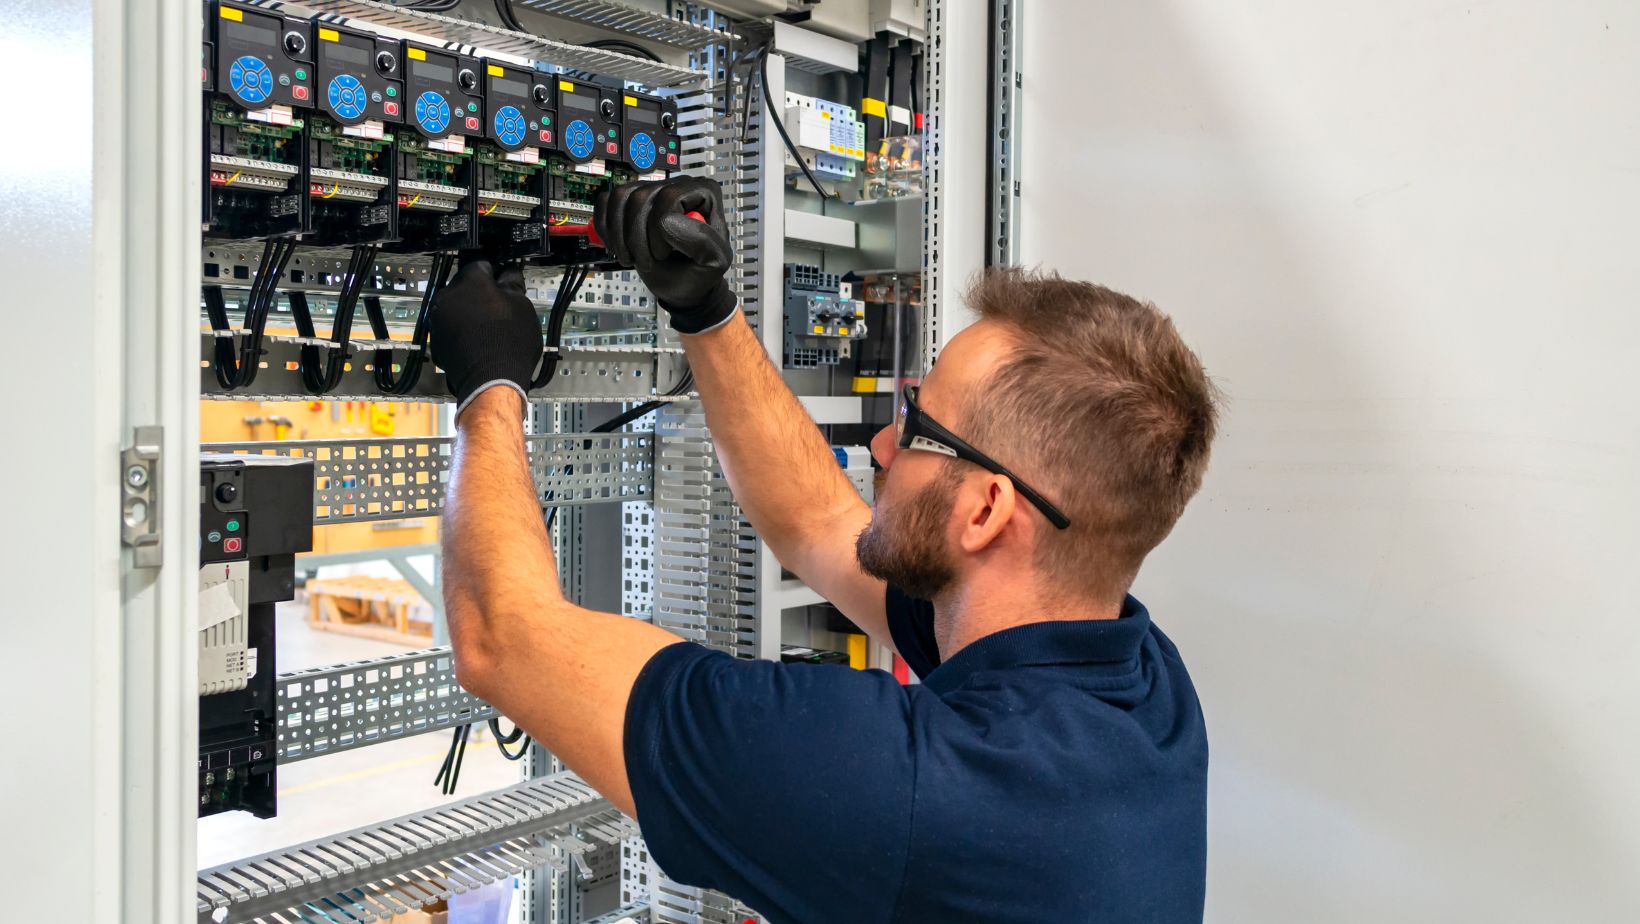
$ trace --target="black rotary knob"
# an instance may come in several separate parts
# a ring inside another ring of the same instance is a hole
[[[283,45],[286,51],[292,55],[299,55],[306,51],[307,42],[304,36],[294,30],[286,33],[283,40]]]
[[[550,101],[550,92],[547,86],[539,84],[533,86],[532,95],[535,102],[539,105],[544,107],[548,105]]]
[[[676,126],[676,118],[674,114],[670,112],[663,112],[660,118],[660,122],[663,129],[668,132],[674,131]]]
[[[472,90],[477,86],[478,78],[475,72],[469,69],[462,69],[457,76],[458,83],[461,88],[465,90]]]
[[[218,501],[223,504],[231,504],[236,500],[238,492],[238,488],[236,484],[232,482],[223,482],[218,484],[215,490],[215,495]]]
[[[603,118],[607,122],[612,122],[616,120],[617,108],[613,100],[605,98],[600,101],[600,112]]]
[[[384,74],[392,74],[396,69],[396,59],[394,55],[387,51],[383,51],[378,53],[375,60],[377,69]]]

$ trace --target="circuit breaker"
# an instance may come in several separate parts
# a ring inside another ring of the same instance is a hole
[[[852,342],[864,339],[867,334],[864,303],[853,297],[853,286],[836,274],[823,272],[814,266],[802,264],[785,264],[785,365],[790,368],[808,368],[836,364],[852,355]]]

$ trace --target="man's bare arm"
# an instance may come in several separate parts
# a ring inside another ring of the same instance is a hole
[[[782,378],[743,316],[738,314],[713,331],[681,337],[695,377],[717,452],[738,503],[781,563],[883,645],[894,646],[886,622],[884,582],[861,572],[854,551],[854,541],[871,520],[871,511],[835,461],[828,443]]]
[[[519,393],[495,387],[477,396],[458,418],[455,451],[442,522],[446,610],[458,681],[469,691],[494,705],[628,815],[635,815],[623,753],[625,713],[632,686],[642,668],[659,649],[682,640],[668,632],[633,619],[586,610],[564,600],[524,447]]]

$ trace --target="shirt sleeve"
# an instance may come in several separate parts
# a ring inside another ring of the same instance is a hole
[[[921,678],[926,677],[941,661],[934,631],[934,609],[931,602],[910,597],[890,584],[887,588],[885,602],[888,626],[896,649],[911,671]]]
[[[682,883],[725,891],[765,915],[778,920],[888,922],[907,868],[915,769],[910,696],[889,674],[840,666],[738,660],[689,642],[657,651],[634,683],[626,714],[624,749],[629,783],[648,851],[667,876]]]

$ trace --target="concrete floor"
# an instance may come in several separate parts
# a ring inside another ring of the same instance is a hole
[[[519,781],[522,765],[503,760],[486,728],[475,728],[469,740],[455,797],[443,797],[433,782],[447,750],[451,733],[447,730],[320,757],[280,768],[279,816],[265,821],[240,812],[211,816],[198,822],[198,865],[205,868],[476,795]],[[305,604],[281,604],[278,613],[278,668],[281,673],[409,650],[393,644],[311,630],[304,621]]]

